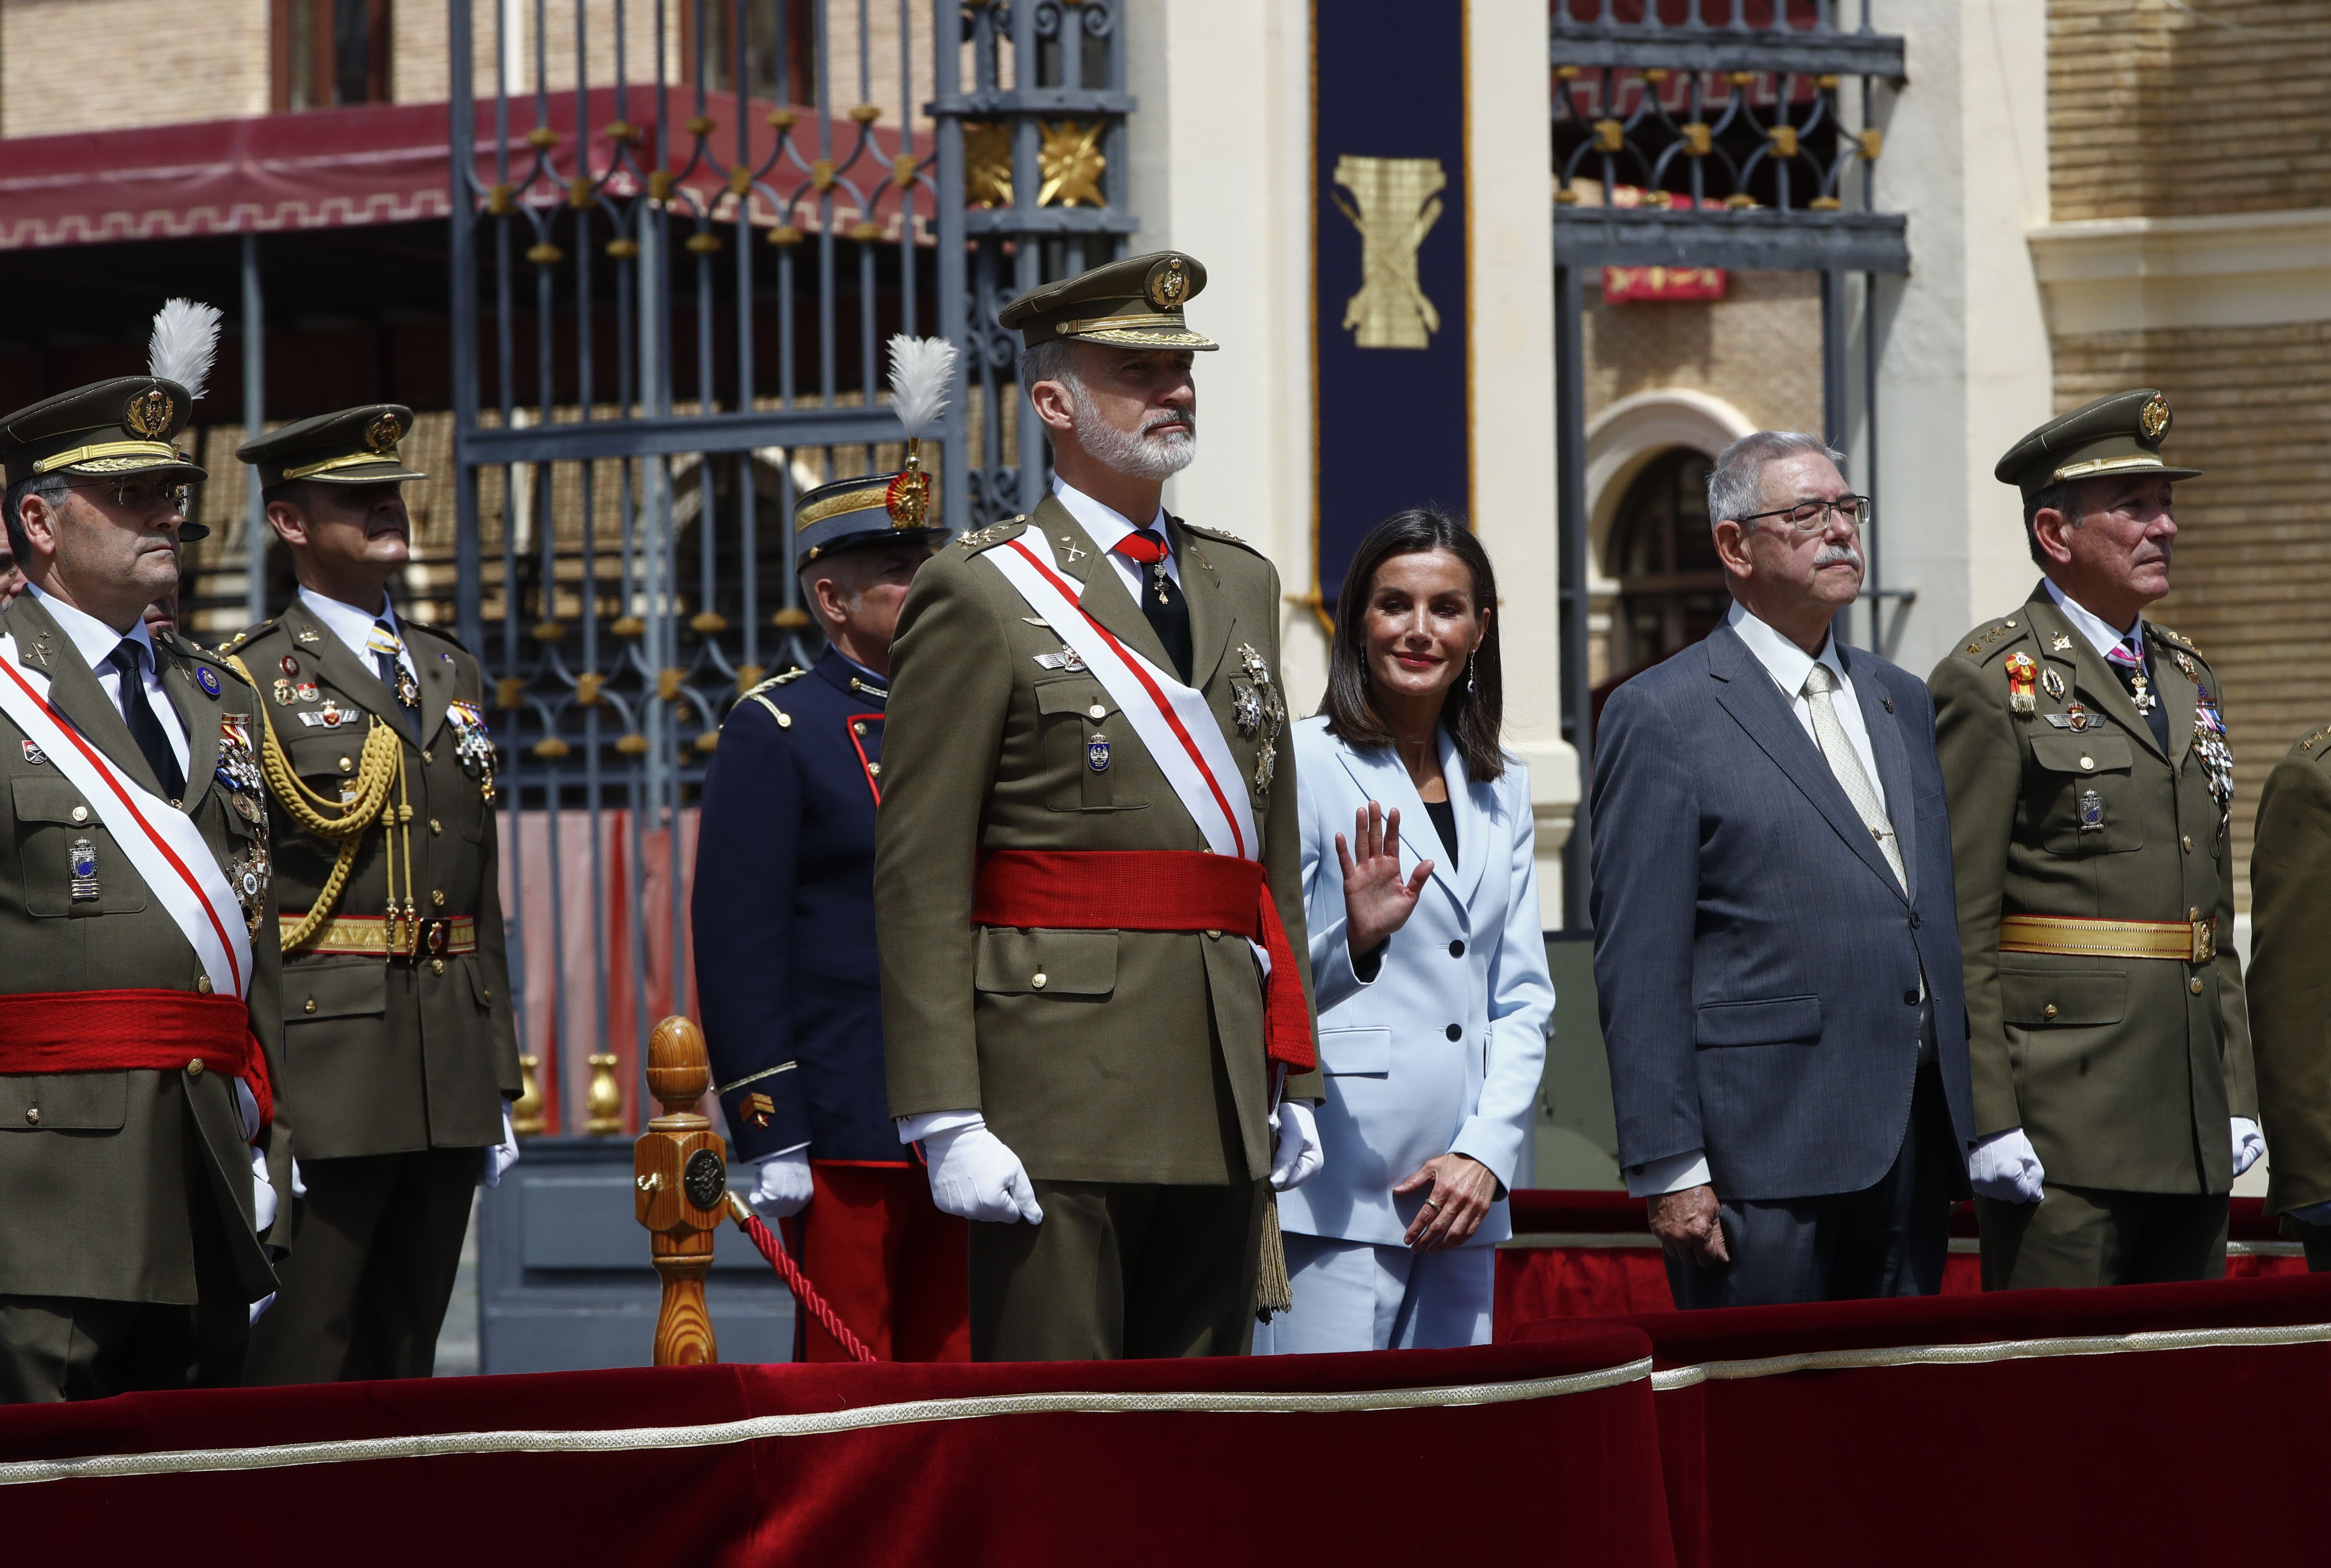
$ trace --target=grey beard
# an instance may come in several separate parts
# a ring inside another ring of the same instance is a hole
[[[1076,437],[1088,454],[1109,469],[1134,479],[1162,481],[1187,467],[1195,457],[1194,412],[1185,413],[1188,423],[1145,432],[1124,431],[1109,423],[1074,380],[1066,380],[1074,411]]]

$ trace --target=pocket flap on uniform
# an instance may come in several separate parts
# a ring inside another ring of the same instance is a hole
[[[2078,775],[2113,771],[2128,771],[2133,765],[2134,754],[2129,739],[2121,734],[2093,733],[2034,735],[2031,739],[2033,759],[2042,768]]]
[[[1090,717],[1091,707],[1099,706],[1105,717],[1118,711],[1117,706],[1103,687],[1090,676],[1075,676],[1038,682],[1034,687],[1039,713],[1045,715],[1074,712]]]
[[[294,773],[302,777],[333,776],[353,782],[365,742],[364,726],[345,722],[338,728],[321,735],[308,736],[286,735],[287,727],[278,723],[277,735],[283,742]]]
[[[1819,996],[1802,996],[1701,1004],[1697,1010],[1696,1041],[1701,1047],[1818,1041],[1822,1027],[1822,1009]]]
[[[385,1010],[386,966],[381,959],[360,956],[351,961],[287,964],[282,981],[287,1022],[293,1024],[322,1019],[384,1014]]]
[[[2099,1026],[2120,1022],[2126,1012],[2127,981],[2124,974],[2109,972],[2018,973],[2003,970],[2000,980],[2003,1022],[2021,1026]]]
[[[19,821],[87,826],[99,822],[98,814],[71,781],[57,775],[15,777],[12,785],[14,809]]]
[[[985,927],[979,933],[975,974],[975,990],[994,993],[1034,993],[1076,995],[1107,995],[1115,990],[1118,932],[1045,929],[1027,931]]]
[[[1322,1028],[1318,1033],[1318,1050],[1321,1071],[1331,1076],[1389,1074],[1392,1048],[1391,1030],[1385,1027]]]
[[[126,1124],[127,1078],[118,1071],[0,1078],[0,1132],[79,1131],[117,1131]]]

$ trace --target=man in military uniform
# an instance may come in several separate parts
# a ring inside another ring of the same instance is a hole
[[[827,485],[801,495],[794,512],[802,590],[829,643],[810,670],[794,670],[752,688],[727,717],[704,787],[693,896],[694,963],[708,1046],[736,1153],[757,1166],[753,1202],[766,1219],[801,1216],[787,1231],[806,1273],[846,1323],[881,1360],[967,1360],[965,1221],[937,1211],[922,1169],[898,1140],[884,1087],[873,898],[875,833],[893,635],[909,584],[947,530],[932,525],[928,482],[920,465]],[[848,1360],[832,1335],[800,1314],[799,1359]]]
[[[479,661],[446,632],[402,620],[386,591],[409,561],[410,526],[400,484],[418,478],[397,455],[412,411],[376,404],[297,422],[243,445],[237,456],[259,469],[268,519],[290,553],[300,591],[283,613],[241,634],[226,649],[264,690],[266,776],[276,804],[276,869],[281,889],[288,1083],[304,1182],[281,1298],[256,1331],[248,1372],[254,1384],[429,1375],[476,1187],[517,1157],[505,1104],[521,1092],[498,885],[494,762]]]
[[[1244,1354],[1251,1341],[1271,1175],[1294,1171],[1303,1117],[1274,1116],[1280,1097],[1318,1100],[1293,765],[1278,679],[1280,578],[1269,561],[1233,536],[1166,516],[1161,484],[1194,454],[1193,350],[1214,348],[1183,317],[1206,276],[1194,258],[1166,252],[1121,260],[1020,298],[1001,316],[1026,342],[1020,380],[1054,449],[1054,489],[1032,514],[969,534],[924,567],[908,598],[896,645],[874,881],[890,1100],[903,1139],[923,1142],[938,1206],[970,1218],[971,1338],[975,1360]]]
[[[2240,962],[2231,945],[2232,879],[2228,832],[2232,772],[2217,680],[2194,646],[2142,614],[2171,587],[2172,482],[2198,471],[2165,464],[2159,449],[2172,415],[2161,393],[2142,388],[2103,398],[2050,421],[2016,442],[1994,471],[2022,492],[2030,550],[2046,576],[2017,612],[1977,627],[1929,676],[1953,830],[1979,1139],[1971,1154],[1987,1288],[2093,1285],[2222,1276],[2231,1183],[2261,1150]]]
[[[14,847],[0,879],[0,1402],[96,1397],[137,1389],[233,1384],[241,1375],[252,1311],[277,1288],[265,1246],[278,1205],[263,1150],[289,1183],[288,1119],[271,1117],[282,1062],[280,977],[264,804],[252,743],[258,696],[221,660],[142,622],[147,605],[176,590],[177,541],[206,531],[185,518],[186,484],[205,473],[175,447],[194,398],[180,380],[148,375],[117,378],[61,394],[0,420],[7,536],[31,586],[0,613],[0,804]]]
[[[2282,1216],[2284,1233],[2301,1240],[2311,1271],[2331,1270],[2331,963],[2326,963],[2325,934],[2331,931],[2331,726],[2302,737],[2269,775],[2260,797],[2250,865],[2252,936],[2248,980],[2260,1121],[2273,1150],[2265,1212]]]

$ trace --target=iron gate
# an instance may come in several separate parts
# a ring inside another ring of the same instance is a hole
[[[789,520],[799,489],[902,461],[896,424],[880,398],[890,333],[946,334],[964,351],[938,469],[945,519],[959,530],[1033,505],[1047,479],[1040,433],[1016,416],[1015,344],[994,314],[1016,292],[1114,256],[1137,224],[1127,209],[1122,0],[450,0],[452,299],[459,631],[494,679],[504,788],[501,840],[519,1031],[541,1096],[532,1130],[625,1134],[638,1124],[640,1053],[657,1016],[691,1010],[687,925],[694,796],[728,705],[769,671],[813,658],[821,640],[799,602]]]

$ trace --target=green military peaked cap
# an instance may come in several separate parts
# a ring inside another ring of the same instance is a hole
[[[2112,474],[2145,473],[2170,480],[2196,477],[2202,470],[2164,464],[2158,449],[2173,421],[2167,400],[2157,389],[2141,388],[2101,397],[2049,421],[2019,440],[1999,461],[1993,472],[2001,482],[2017,485],[2026,499],[2056,483]]]
[[[58,394],[0,419],[0,456],[10,486],[30,479],[61,473],[76,480],[179,479],[189,481],[205,480],[206,471],[174,445],[191,415],[193,397],[182,384],[149,375],[111,378]],[[183,541],[207,537],[208,527],[189,518],[180,529]]]
[[[426,475],[405,467],[398,454],[398,443],[414,425],[413,410],[404,405],[377,404],[361,405],[295,422],[243,444],[237,450],[236,458],[259,469],[262,489],[300,480],[344,486],[426,479]]]
[[[1131,348],[1213,350],[1220,346],[1186,326],[1183,307],[1206,286],[1206,269],[1192,256],[1169,251],[1127,258],[1089,270],[1070,280],[1042,286],[1008,303],[998,315],[1001,326],[1021,332],[1026,348],[1061,338]]]

